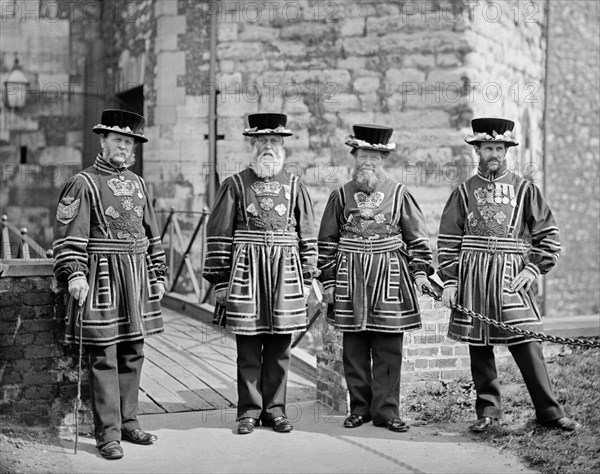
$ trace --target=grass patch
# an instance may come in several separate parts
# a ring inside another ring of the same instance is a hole
[[[576,348],[547,359],[547,366],[556,396],[569,416],[582,423],[583,427],[578,433],[569,433],[536,425],[534,409],[520,373],[512,360],[497,367],[502,390],[504,416],[501,423],[477,437],[501,449],[509,449],[519,456],[528,466],[545,474],[582,473],[600,472],[600,349]],[[471,421],[475,419],[474,407],[475,395],[472,383],[469,379],[460,379],[453,382],[438,382],[416,387],[402,400],[410,418],[422,423],[439,423]]]

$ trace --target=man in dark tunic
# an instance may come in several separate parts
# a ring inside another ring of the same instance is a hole
[[[251,138],[252,152],[249,167],[224,181],[220,187],[207,226],[207,253],[204,268],[204,278],[215,285],[216,298],[215,323],[226,326],[236,336],[238,401],[237,416],[239,434],[250,434],[260,422],[278,432],[289,432],[294,428],[287,418],[285,410],[287,377],[291,352],[291,336],[293,332],[303,330],[307,323],[306,302],[312,281],[318,272],[316,268],[317,251],[315,225],[311,199],[299,178],[283,169],[285,154],[283,138],[293,134],[286,126],[287,115],[264,113],[249,115],[249,127],[243,134]]]
[[[54,230],[54,273],[59,283],[68,286],[69,299],[67,305],[66,342],[83,343],[89,355],[89,374],[97,447],[106,459],[120,459],[123,455],[120,440],[146,445],[156,442],[156,436],[141,430],[137,417],[139,384],[144,356],[143,351],[144,337],[163,331],[160,301],[165,290],[165,257],[153,208],[143,179],[127,169],[134,161],[134,144],[148,141],[143,134],[144,118],[134,113],[118,110],[104,110],[100,123],[92,129],[100,136],[101,151],[92,166],[78,173],[67,182],[60,195]]]
[[[542,330],[541,318],[531,286],[537,276],[545,274],[555,266],[560,254],[559,230],[553,215],[537,186],[507,169],[506,156],[508,148],[518,145],[513,135],[514,121],[497,118],[480,118],[472,121],[473,133],[464,140],[474,146],[479,159],[478,173],[453,191],[442,214],[438,242],[439,274],[444,282],[443,303],[447,306],[457,303],[468,309],[517,328],[535,331]],[[500,391],[493,349],[494,345],[506,345],[519,367],[534,404],[538,423],[568,431],[579,429],[579,423],[566,417],[563,409],[553,393],[544,360],[541,342],[479,321],[454,309],[451,314],[448,334],[450,338],[469,344],[471,371],[477,395],[476,404],[477,421],[470,427],[473,432],[486,431],[502,415]]]
[[[394,129],[376,125],[354,125],[354,134],[346,139],[356,163],[353,179],[331,194],[322,218],[318,239],[319,253],[319,266],[324,289],[324,300],[330,304],[328,320],[343,332],[343,364],[345,377],[350,395],[350,416],[343,422],[346,428],[355,428],[371,420],[374,424],[400,433],[410,428],[399,416],[399,403],[403,332],[421,328],[421,319],[415,286],[432,288],[427,278],[432,271],[431,264],[432,256],[424,217],[416,201],[407,188],[385,173],[382,165],[396,145],[389,142]]]

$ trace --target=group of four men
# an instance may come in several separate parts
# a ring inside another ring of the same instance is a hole
[[[398,433],[410,429],[398,413],[403,333],[422,327],[417,292],[431,288],[432,255],[423,213],[407,188],[384,171],[384,163],[396,146],[390,142],[393,128],[376,125],[356,125],[346,141],[355,164],[352,180],[331,192],[317,235],[311,197],[299,178],[285,170],[284,138],[292,135],[285,114],[251,114],[245,131],[252,148],[248,167],[221,183],[207,226],[207,250],[203,276],[216,288],[215,321],[237,336],[238,434],[249,434],[261,423],[277,432],[290,432],[294,428],[286,416],[286,388],[293,333],[307,328],[306,304],[314,278],[322,281],[328,320],[343,332],[343,368],[350,396],[350,413],[343,426],[353,429],[368,421]],[[167,270],[158,228],[144,180],[130,171],[135,143],[147,141],[143,134],[144,118],[130,112],[107,109],[93,131],[99,134],[102,149],[93,165],[71,178],[61,193],[55,224],[55,275],[68,289],[66,340],[87,345],[96,441],[101,455],[110,460],[124,456],[120,440],[152,445],[157,437],[140,429],[136,410],[145,336],[163,331],[160,304]],[[566,417],[550,386],[540,342],[485,324],[457,310],[454,303],[515,327],[540,330],[542,321],[530,288],[535,278],[554,267],[560,252],[557,225],[537,186],[507,170],[506,149],[517,144],[512,133],[514,123],[505,119],[473,119],[473,134],[466,139],[479,156],[478,173],[453,191],[441,217],[438,245],[439,276],[444,280],[443,303],[452,309],[448,337],[469,344],[472,374],[477,395],[474,431],[483,432],[501,417],[500,392],[492,346],[507,344],[521,371],[541,424],[572,431],[581,425]]]

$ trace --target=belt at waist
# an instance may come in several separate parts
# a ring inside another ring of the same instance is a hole
[[[234,244],[245,243],[268,246],[278,245],[283,246],[297,246],[299,240],[296,232],[246,231],[239,230],[234,233],[233,242]]]
[[[371,240],[366,239],[364,240],[344,238],[340,238],[338,245],[338,250],[356,253],[383,253],[396,250],[405,251],[405,243],[399,239],[394,237],[385,239]]]
[[[136,254],[145,253],[149,246],[149,242],[147,238],[136,240],[118,240],[106,239],[90,238],[87,247],[88,253],[117,254]]]
[[[479,236],[469,235],[463,237],[462,241],[461,250],[478,251],[493,253],[526,253],[531,249],[531,245],[527,242],[523,240],[490,236]]]

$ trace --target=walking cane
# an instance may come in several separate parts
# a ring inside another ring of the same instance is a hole
[[[74,454],[77,454],[78,446],[79,420],[79,411],[81,404],[81,379],[82,357],[82,320],[84,299],[80,299],[78,303],[78,307],[76,315],[76,320],[79,325],[79,347],[78,364],[77,387],[77,396],[75,402],[75,441]]]

